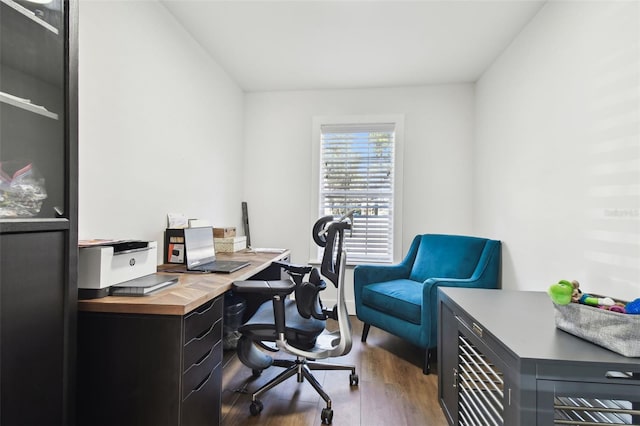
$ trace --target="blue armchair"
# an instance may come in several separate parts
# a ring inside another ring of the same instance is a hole
[[[354,289],[357,318],[364,322],[362,342],[365,342],[371,325],[398,336],[426,350],[423,373],[429,375],[430,359],[437,342],[437,288],[445,287],[499,288],[500,274],[501,246],[500,241],[474,237],[450,235],[426,234],[415,237],[404,260],[398,265],[357,265],[354,270]]]

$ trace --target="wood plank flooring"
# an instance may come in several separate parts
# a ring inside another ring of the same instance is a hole
[[[331,398],[334,412],[333,426],[379,426],[398,425],[443,426],[447,424],[437,400],[437,371],[429,375],[422,375],[423,351],[408,343],[379,329],[372,327],[365,344],[360,342],[362,322],[351,316],[353,331],[353,348],[347,356],[328,360],[329,362],[355,365],[359,380],[359,386],[351,387],[349,383],[349,371],[315,371],[314,374]],[[321,425],[320,415],[325,403],[308,382],[298,383],[295,376],[263,394],[261,398],[265,409],[256,417],[250,415],[249,410],[251,399],[249,391],[257,388],[283,370],[275,367],[265,370],[260,377],[253,379],[251,370],[240,363],[233,351],[227,351],[224,358],[222,405],[222,426],[267,425],[289,426]]]

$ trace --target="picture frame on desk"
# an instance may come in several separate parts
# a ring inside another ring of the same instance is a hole
[[[186,264],[185,248],[184,243],[184,229],[178,229],[168,228],[165,230],[164,245],[164,263],[171,264]]]

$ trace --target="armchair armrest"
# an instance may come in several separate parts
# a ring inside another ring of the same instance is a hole
[[[285,296],[291,294],[294,290],[296,285],[293,281],[289,280],[261,281],[262,280],[249,280],[245,281],[236,281],[232,283],[232,288],[234,292],[241,293],[252,293],[270,296]]]
[[[403,264],[397,264],[395,265],[357,265],[354,269],[354,283],[356,282],[361,285],[365,285],[371,283],[389,281],[408,277],[410,271],[409,267]]]
[[[423,292],[423,307],[428,308],[422,310],[422,316],[421,320],[423,324],[437,324],[438,288],[443,287],[481,288],[486,288],[493,289],[497,288],[495,282],[480,274],[474,274],[471,278],[465,279],[443,278],[430,278],[424,281]],[[430,326],[431,334],[429,338],[429,346],[434,346],[437,339],[437,328]]]

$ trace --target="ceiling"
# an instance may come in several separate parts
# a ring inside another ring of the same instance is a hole
[[[369,0],[347,1],[276,1],[162,0],[168,10],[238,84],[245,91],[365,88],[475,82],[540,9],[545,1],[509,0],[433,0],[413,1],[395,0],[381,1]]]

